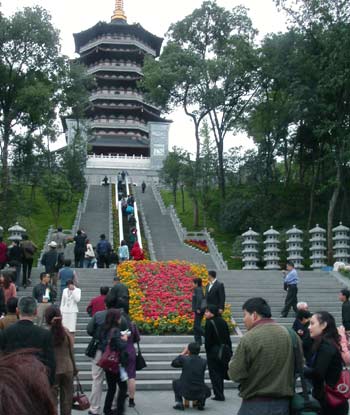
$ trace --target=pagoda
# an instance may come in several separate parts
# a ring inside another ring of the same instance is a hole
[[[152,168],[159,169],[168,151],[168,139],[169,121],[162,118],[160,109],[152,103],[146,101],[138,85],[143,76],[142,70],[145,56],[149,55],[157,58],[160,54],[163,39],[158,37],[147,31],[139,24],[128,24],[124,9],[123,0],[116,0],[115,9],[110,23],[100,22],[87,30],[74,34],[76,53],[80,55],[79,61],[86,66],[88,73],[94,76],[96,82],[90,96],[90,106],[86,114],[89,129],[88,142],[89,157],[100,157],[151,158]]]

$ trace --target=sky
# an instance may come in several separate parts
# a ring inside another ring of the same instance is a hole
[[[26,6],[40,5],[51,13],[54,26],[59,29],[61,38],[62,52],[70,57],[75,57],[73,33],[79,32],[93,26],[99,21],[105,21],[109,22],[115,8],[115,0],[1,0],[0,10],[7,16]],[[202,0],[124,0],[125,11],[128,19],[128,23],[139,23],[147,30],[160,37],[164,36],[170,24],[182,19],[189,14],[196,8],[200,7]],[[273,0],[217,0],[218,5],[231,9],[235,6],[241,4],[248,8],[254,26],[259,32],[259,38],[263,38],[267,33],[285,31],[285,18],[283,14],[278,12]],[[193,126],[189,118],[179,109],[165,117],[174,121],[170,129],[170,148],[174,145],[182,147],[191,152],[195,152],[195,144]],[[227,136],[225,148],[242,145],[245,149],[253,146],[252,142],[242,134],[237,136]],[[60,147],[65,143],[62,138],[54,145]]]

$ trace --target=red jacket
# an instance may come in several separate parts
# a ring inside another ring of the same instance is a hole
[[[105,302],[106,295],[100,295],[100,296],[93,298],[90,302],[86,310],[88,314],[92,317],[98,312],[106,309]]]
[[[7,256],[7,246],[4,242],[0,242],[0,263],[6,263],[8,259]]]

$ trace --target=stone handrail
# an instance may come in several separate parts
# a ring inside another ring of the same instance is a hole
[[[108,215],[109,213],[109,240],[113,249],[114,242],[114,238],[113,219],[113,208],[112,204],[113,204],[112,190],[112,186],[110,184],[109,189],[109,199],[108,197],[109,202],[108,204],[109,210]]]
[[[152,261],[157,261],[156,257],[155,252],[152,235],[145,216],[142,203],[140,199],[139,204],[139,210],[143,225],[144,234],[148,244],[148,248],[151,262]]]
[[[152,187],[151,185],[152,191],[157,202],[161,211],[162,215],[164,215],[167,213],[167,209],[162,198],[160,194],[160,192],[156,184],[152,183]]]
[[[141,235],[140,236],[138,239],[139,244],[141,249],[143,249],[143,247],[141,233],[140,225],[139,216],[137,205],[137,203],[135,200],[134,205],[134,215],[136,222],[137,235]]]
[[[41,260],[43,256],[47,249],[46,248],[51,241],[52,240],[52,236],[54,232],[54,229],[52,225],[50,225],[43,247],[41,251],[38,259],[38,263],[37,266],[40,267],[41,265]]]
[[[150,158],[149,157],[139,156],[134,155],[132,156],[123,155],[115,154],[117,155],[111,154],[100,154],[102,155],[95,154],[86,155],[88,159],[103,159],[107,158],[116,159],[137,160],[150,160]]]
[[[186,239],[187,235],[187,229],[183,227],[181,222],[177,215],[176,211],[173,205],[170,205],[168,209],[170,216],[181,243],[183,243],[184,239]]]
[[[122,213],[121,201],[119,201],[117,207],[118,205],[118,212],[119,230],[119,237],[120,243],[123,239],[124,240],[123,220]]]
[[[228,266],[226,261],[225,261],[216,244],[214,240],[210,235],[208,231],[205,229],[204,233],[207,244],[213,260],[218,270],[228,270]]]

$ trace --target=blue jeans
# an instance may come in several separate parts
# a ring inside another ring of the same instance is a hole
[[[272,399],[268,401],[260,400],[243,400],[239,411],[237,415],[289,415],[290,399]]]

